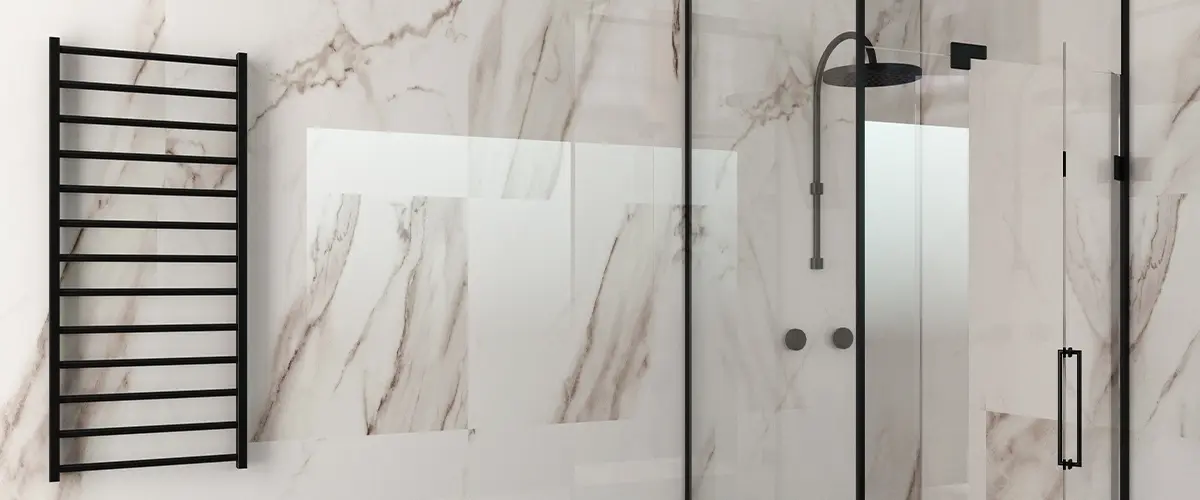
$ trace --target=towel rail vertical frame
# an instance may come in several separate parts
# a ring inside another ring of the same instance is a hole
[[[48,361],[48,383],[49,399],[48,422],[49,444],[48,451],[49,479],[52,483],[59,481],[61,469],[60,448],[60,403],[61,395],[60,372],[60,230],[59,225],[60,215],[60,116],[61,46],[59,38],[53,37],[49,39],[48,78],[48,159],[48,314],[47,323]]]
[[[236,107],[236,149],[237,231],[236,235],[237,253],[236,273],[237,287],[237,332],[236,336],[237,350],[236,376],[237,380],[236,416],[236,468],[245,469],[248,465],[248,370],[247,361],[248,339],[248,247],[248,184],[247,180],[248,126],[247,106],[248,96],[248,58],[246,53],[238,53],[236,57],[237,102]]]

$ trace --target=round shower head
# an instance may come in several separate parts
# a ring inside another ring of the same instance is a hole
[[[865,68],[864,81],[865,87],[870,88],[902,85],[915,82],[921,77],[922,71],[920,67],[914,65],[902,63],[868,63],[864,64]],[[852,88],[856,86],[856,67],[852,65],[830,68],[822,74],[822,81],[826,84],[834,86]]]

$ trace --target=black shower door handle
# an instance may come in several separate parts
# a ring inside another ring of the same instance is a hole
[[[1058,350],[1058,464],[1064,471],[1083,466],[1082,451],[1083,432],[1082,415],[1082,351],[1070,347],[1066,347]],[[1066,371],[1066,361],[1073,357],[1076,361],[1076,447],[1074,459],[1066,458],[1064,454],[1064,428],[1063,424],[1064,416],[1064,379]]]

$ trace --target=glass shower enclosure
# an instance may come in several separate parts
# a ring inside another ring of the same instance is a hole
[[[801,30],[783,19],[818,19],[808,7],[695,1],[688,23],[685,183],[690,225],[687,330],[687,497],[691,499],[1084,499],[1115,498],[1115,286],[1112,161],[1116,142],[1116,75],[1069,64],[1071,51],[1037,64],[881,47],[879,32],[860,40],[843,25],[813,21]]]

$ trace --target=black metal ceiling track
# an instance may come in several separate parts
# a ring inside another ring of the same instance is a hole
[[[49,175],[48,272],[49,298],[49,480],[56,483],[64,473],[224,462],[233,462],[238,469],[247,467],[247,191],[247,56],[241,52],[234,58],[218,58],[61,45],[60,38],[49,38]],[[67,297],[114,297],[181,297],[226,296],[236,298],[236,312],[234,322],[154,324],[63,325],[61,301]],[[125,127],[205,131],[231,134],[236,142],[236,154],[231,157],[64,149],[60,130],[63,125]],[[236,265],[236,286],[231,288],[87,288],[62,286],[62,265],[66,263],[85,265],[90,263],[231,264]],[[235,233],[237,244],[234,255],[178,254],[76,254],[63,251],[60,232],[67,227],[80,230],[113,229],[227,231]],[[63,439],[230,430],[235,431],[235,453],[84,463],[63,463],[60,447]],[[61,109],[61,92],[65,90],[149,94],[237,101],[235,123],[219,123],[68,114]],[[77,56],[229,67],[235,69],[236,91],[230,91],[64,80],[60,68],[65,59]],[[236,189],[63,184],[59,167],[64,159],[234,166],[237,183]],[[78,219],[62,218],[61,200],[63,195],[80,195],[228,198],[237,201],[235,221],[182,221]],[[212,422],[170,422],[133,426],[61,429],[61,405],[217,398],[236,398],[235,418]],[[236,383],[230,388],[75,394],[62,394],[62,371],[193,366],[201,365],[232,366],[236,371]],[[235,355],[63,360],[61,336],[145,334],[156,335],[188,334],[198,332],[232,333]]]

